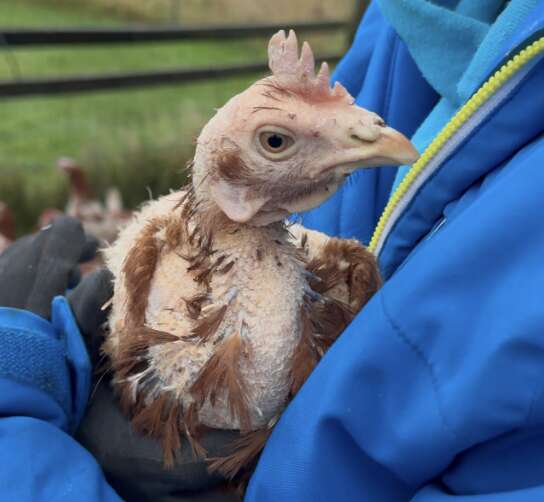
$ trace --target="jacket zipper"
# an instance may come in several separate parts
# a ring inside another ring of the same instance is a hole
[[[522,50],[498,69],[461,108],[433,140],[420,157],[412,166],[390,198],[378,222],[369,245],[369,250],[377,256],[381,251],[387,237],[393,226],[419,188],[471,131],[497,106],[508,96],[510,92],[528,72],[531,67],[530,63],[539,55],[544,52],[544,38],[543,36]]]

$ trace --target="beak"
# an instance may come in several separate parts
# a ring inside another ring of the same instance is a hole
[[[336,126],[336,121],[326,134],[334,144],[334,148],[329,155],[324,156],[315,166],[312,174],[317,177],[328,171],[337,171],[343,175],[348,174],[357,168],[387,166],[394,166],[412,164],[419,158],[419,154],[413,145],[403,134],[392,128],[385,126],[382,119],[374,113],[355,106],[350,108],[340,127]]]
[[[389,127],[383,127],[377,140],[371,143],[366,142],[358,148],[361,156],[358,164],[363,167],[373,167],[385,165],[401,165],[412,164],[419,158],[419,154],[410,141],[401,133]]]
[[[343,137],[330,157],[324,158],[321,164],[316,166],[313,175],[317,177],[326,172],[333,170],[346,175],[359,168],[386,166],[410,165],[419,159],[419,154],[410,141],[401,133],[389,127],[381,127],[375,139],[370,140],[354,134],[347,135]]]

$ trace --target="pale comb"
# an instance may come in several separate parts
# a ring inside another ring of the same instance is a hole
[[[317,75],[315,73],[315,59],[310,45],[304,41],[299,58],[297,37],[294,31],[290,30],[287,38],[284,30],[280,30],[270,38],[268,49],[269,66],[274,76],[280,84],[291,90],[297,91],[316,99],[339,99],[343,98],[352,101],[352,97],[340,83],[336,82],[332,89],[329,84],[330,75],[327,63],[323,62]]]

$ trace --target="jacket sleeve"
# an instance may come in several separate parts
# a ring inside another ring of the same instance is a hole
[[[99,466],[92,456],[70,436],[76,429],[85,409],[89,393],[90,375],[90,363],[81,337],[66,300],[58,296],[53,302],[51,323],[29,312],[0,307],[0,466],[0,499],[22,501],[49,500],[116,501],[120,499],[106,481]]]

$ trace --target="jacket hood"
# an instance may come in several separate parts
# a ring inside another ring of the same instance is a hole
[[[405,44],[424,77],[441,97],[440,101],[420,126],[411,140],[421,153],[465,102],[476,92],[482,79],[486,77],[494,60],[500,55],[503,44],[513,36],[540,0],[487,0],[476,2],[472,0],[413,0],[400,2],[393,0],[377,0],[384,14]],[[398,172],[392,189],[396,188],[410,167],[404,165]]]
[[[440,96],[448,100],[452,105],[460,106],[475,92],[478,82],[489,69],[490,65],[500,52],[503,44],[509,40],[541,0],[484,0],[476,2],[472,0],[377,0],[385,18],[389,21],[405,44],[425,78]]]
[[[496,71],[509,65],[506,72],[510,75],[499,85],[493,81],[491,87],[493,91],[477,104],[469,103],[471,117],[451,136],[446,136],[437,149],[432,143],[428,148],[435,148],[436,152],[406,193],[399,198],[400,202],[389,216],[378,239],[375,233],[373,241],[385,277],[389,277],[417,244],[441,220],[445,206],[460,197],[471,185],[504,163],[515,153],[544,132],[544,94],[541,90],[544,86],[544,50],[534,54],[532,58],[518,68],[519,56],[514,65],[514,57],[536,40],[544,37],[544,1],[541,0],[500,50],[479,83],[479,87],[483,86]],[[453,125],[446,125],[437,138]],[[459,113],[451,122],[459,120]]]

